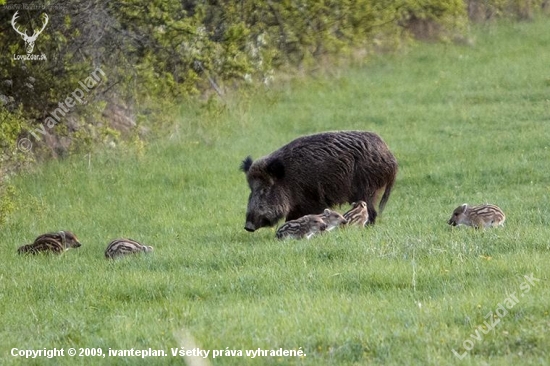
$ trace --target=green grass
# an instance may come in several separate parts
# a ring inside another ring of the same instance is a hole
[[[199,113],[194,106],[182,106],[181,120],[166,139],[152,143],[141,156],[116,150],[44,164],[39,170],[12,179],[19,192],[19,208],[0,231],[0,249],[3,261],[0,271],[0,364],[7,365],[139,364],[148,365],[183,364],[180,357],[171,357],[170,348],[197,346],[209,350],[303,349],[306,357],[209,357],[212,365],[339,365],[388,364],[447,365],[458,364],[549,365],[550,187],[550,20],[527,23],[491,25],[474,30],[475,46],[431,44],[418,46],[405,55],[381,56],[361,68],[334,70],[334,75],[294,81],[217,109]],[[363,129],[380,133],[397,157],[401,168],[393,194],[376,226],[363,230],[341,230],[306,241],[275,241],[273,228],[250,233],[243,231],[248,189],[238,164],[247,155],[262,156],[303,134],[340,129]],[[164,349],[170,356],[157,358],[122,357],[116,358],[75,357],[27,360],[9,355],[12,349],[70,348]],[[505,228],[481,231],[447,227],[446,221],[455,207],[463,203],[496,203],[508,214]],[[18,257],[15,249],[43,232],[71,229],[84,245],[59,256]],[[151,255],[108,262],[102,256],[108,242],[116,237],[129,237],[156,247]],[[473,341],[473,348],[461,361],[452,352],[464,353],[463,343],[512,292],[520,299],[493,330]],[[519,290],[525,276],[532,273],[539,280],[527,294]]]

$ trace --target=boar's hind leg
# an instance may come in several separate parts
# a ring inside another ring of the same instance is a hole
[[[373,225],[379,212],[381,213],[383,209],[389,195],[389,191],[391,191],[391,186],[384,186],[376,190],[372,196],[368,197],[364,200],[367,204],[367,208],[369,216],[368,220],[366,225]],[[377,204],[380,207],[378,213],[375,208]],[[388,197],[384,198],[385,193]]]
[[[374,225],[377,215],[377,211],[375,210],[374,201],[373,197],[369,197],[366,201],[367,205],[368,216],[368,220],[365,226],[370,225]]]

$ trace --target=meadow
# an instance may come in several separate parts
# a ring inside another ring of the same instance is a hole
[[[550,270],[550,19],[533,22],[490,24],[471,29],[472,45],[419,44],[400,54],[375,56],[363,65],[333,68],[330,72],[285,82],[264,90],[243,91],[245,95],[201,108],[191,103],[183,106],[174,127],[140,151],[111,150],[49,162],[10,181],[18,188],[18,209],[0,231],[0,249],[3,260],[0,272],[0,365],[153,365],[184,364],[182,357],[171,355],[171,349],[242,350],[243,356],[208,357],[211,365],[482,365],[548,365],[550,361],[550,287],[548,282]],[[306,241],[275,241],[275,228],[248,233],[243,228],[249,191],[239,164],[248,155],[260,158],[302,134],[345,129],[369,130],[380,134],[397,157],[400,168],[391,198],[375,226],[363,229],[337,230]],[[489,230],[449,227],[446,223],[453,209],[464,202],[475,204],[490,202],[499,205],[507,215],[505,227]],[[41,232],[72,230],[84,245],[58,256],[19,257],[16,247],[31,241]],[[110,239],[129,237],[155,247],[153,254],[108,262],[102,254]],[[166,357],[69,357],[68,349],[157,349],[166,351]],[[28,359],[11,356],[12,350],[65,348],[65,357]],[[246,357],[245,350],[282,350],[303,350],[303,357]]]

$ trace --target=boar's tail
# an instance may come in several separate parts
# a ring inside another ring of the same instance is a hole
[[[395,179],[395,174],[387,184],[385,188],[385,190],[380,201],[379,206],[378,213],[380,214],[382,213],[387,202],[390,196],[391,192]]]

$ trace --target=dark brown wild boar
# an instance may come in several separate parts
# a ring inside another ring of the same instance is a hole
[[[281,219],[293,220],[308,214],[320,214],[327,207],[364,200],[367,204],[370,224],[374,224],[377,215],[375,205],[383,191],[378,211],[382,211],[390,195],[397,173],[397,161],[383,140],[376,133],[361,131],[324,132],[323,133],[301,137],[293,141],[270,154],[255,161],[249,156],[242,163],[241,168],[245,173],[251,191],[247,208],[245,230],[252,232],[259,228],[274,225]]]

